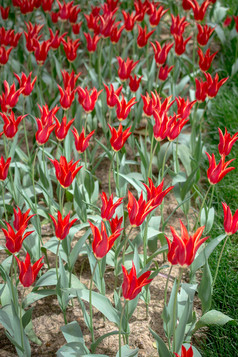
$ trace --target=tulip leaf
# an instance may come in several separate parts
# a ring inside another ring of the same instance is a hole
[[[49,286],[56,285],[57,283],[56,276],[56,272],[55,268],[49,270],[39,278],[35,285],[35,288],[42,286]]]
[[[113,331],[108,333],[107,333],[99,337],[95,342],[91,344],[90,350],[93,352],[95,352],[95,351],[97,347],[103,340],[104,339],[110,336],[119,334],[119,331]]]
[[[56,295],[56,290],[44,289],[40,290],[36,291],[38,292],[32,292],[28,294],[25,298],[23,302],[23,308],[25,308],[30,305],[39,300],[48,296],[55,295]],[[56,284],[51,284],[54,285]]]
[[[80,252],[81,252],[82,248],[88,237],[91,233],[91,229],[88,229],[85,234],[81,237],[79,239],[77,243],[76,243],[69,256],[70,269],[72,270],[76,261],[78,257]]]
[[[178,352],[178,351],[181,347],[182,344],[184,340],[186,325],[188,321],[190,311],[189,306],[190,303],[188,298],[185,305],[182,307],[184,307],[182,315],[180,319],[179,318],[179,323],[176,328],[175,333],[175,351],[173,352]]]
[[[213,281],[211,273],[209,266],[208,261],[206,260],[203,270],[202,279],[200,284],[198,288],[198,297],[200,298],[202,305],[202,310],[203,314],[209,311],[210,307],[211,307],[212,297],[212,285]]]
[[[156,335],[158,334],[156,333],[150,328],[149,328],[151,333],[155,339],[156,340],[157,348],[159,355],[159,357],[171,357],[171,355],[166,345],[163,340],[162,340],[160,336]]]
[[[74,342],[79,342],[84,344],[84,340],[82,332],[80,327],[77,321],[73,321],[69,323],[68,324],[61,327],[61,330],[67,343]]]
[[[222,326],[231,321],[235,322],[234,321],[234,319],[233,319],[219,311],[215,310],[210,310],[202,316],[196,324],[195,328],[193,332],[193,333],[200,328],[206,326],[213,325],[217,325]]]
[[[57,352],[56,356],[58,357],[62,357],[75,356],[75,357],[80,356],[82,357],[88,355],[88,350],[85,345],[78,342],[70,342],[61,347]]]
[[[134,357],[138,356],[138,352],[139,350],[137,347],[135,350],[129,349],[131,348],[127,345],[123,345],[125,346],[122,346],[121,350],[122,354],[123,357]],[[116,355],[116,357],[119,357],[119,350]]]

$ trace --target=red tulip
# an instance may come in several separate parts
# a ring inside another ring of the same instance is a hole
[[[65,110],[68,110],[71,106],[74,100],[75,96],[75,90],[71,90],[71,88],[69,85],[68,87],[64,89],[59,85],[57,85],[60,93],[60,103],[61,107]]]
[[[122,12],[124,19],[125,30],[128,32],[131,32],[133,30],[137,16],[135,13],[130,14],[123,10],[122,11]]]
[[[163,81],[165,81],[168,77],[169,74],[174,67],[174,66],[169,67],[168,65],[164,65],[166,66],[161,66],[159,70],[159,73],[158,78]]]
[[[14,208],[13,207],[14,217],[13,225],[16,231],[19,231],[21,227],[23,227],[24,225],[25,229],[26,229],[28,222],[35,214],[28,216],[29,212],[30,214],[30,209],[29,209],[24,213],[23,214],[18,206],[18,211]]]
[[[137,103],[135,99],[137,98],[135,97],[131,98],[128,103],[126,101],[123,95],[122,96],[121,102],[118,98],[117,101],[117,109],[116,111],[118,120],[121,121],[126,119],[129,114],[132,107]]]
[[[81,11],[81,9],[77,6],[79,5],[75,5],[71,7],[69,15],[69,21],[71,24],[72,25],[76,23],[78,19],[78,15]]]
[[[40,269],[41,269],[44,264],[40,262],[42,261],[44,257],[41,258],[32,265],[31,266],[30,256],[28,252],[26,256],[25,262],[20,261],[15,255],[15,257],[17,261],[19,269],[20,270],[19,279],[21,283],[24,287],[28,287],[32,285],[34,282]]]
[[[106,3],[107,1],[108,8],[110,12],[112,12],[117,8],[119,0],[107,0]]]
[[[50,48],[54,49],[52,50],[57,50],[59,47],[61,43],[63,38],[67,35],[67,32],[63,33],[60,37],[59,35],[60,31],[58,30],[57,29],[55,35],[50,27],[49,29],[50,35]]]
[[[149,183],[149,188],[144,182],[143,184],[146,189],[147,193],[147,202],[148,202],[152,200],[152,204],[153,206],[157,206],[161,204],[165,196],[172,190],[174,186],[169,187],[165,190],[163,192],[164,178],[162,181],[159,186],[155,187],[152,180],[149,178],[148,177]]]
[[[70,223],[70,213],[64,218],[63,219],[60,211],[58,211],[57,216],[58,217],[57,220],[50,214],[49,215],[51,218],[53,222],[55,229],[55,233],[56,237],[60,240],[64,240],[66,238],[69,233],[69,231],[72,226],[77,220],[77,218],[73,219]]]
[[[144,273],[137,278],[136,270],[133,261],[132,262],[132,267],[129,275],[125,267],[122,264],[123,280],[122,287],[122,291],[123,297],[127,300],[133,300],[141,291],[143,287],[144,286],[149,284],[153,279],[148,279],[152,271],[148,271]]]
[[[65,70],[61,70],[61,72],[63,79],[64,89],[70,87],[71,91],[73,91],[75,89],[76,83],[81,73],[81,72],[76,75],[74,71],[70,72],[72,73],[70,74],[66,71]]]
[[[93,52],[95,52],[97,48],[97,44],[101,37],[99,35],[95,34],[94,34],[93,38],[89,33],[85,33],[84,31],[84,35],[86,39],[87,43],[87,47],[88,51],[92,53]]]
[[[207,81],[207,95],[210,99],[215,97],[217,94],[221,86],[227,81],[229,77],[224,78],[219,81],[219,77],[217,72],[214,78],[214,80],[209,73],[204,73],[205,76]]]
[[[37,79],[37,75],[31,82],[31,77],[32,73],[31,71],[28,77],[27,77],[25,73],[22,72],[22,74],[21,78],[16,74],[14,72],[14,75],[17,79],[19,83],[20,89],[22,89],[21,95],[22,94],[24,96],[29,96],[31,93],[34,87],[35,83]]]
[[[206,100],[207,95],[207,91],[208,83],[201,80],[199,81],[196,77],[195,79],[196,87],[195,96],[198,103],[203,102]]]
[[[155,59],[157,66],[161,66],[166,62],[169,51],[170,51],[174,44],[173,43],[169,44],[171,43],[165,44],[162,48],[158,41],[155,41],[155,45],[151,42],[150,42],[153,48],[155,55]]]
[[[130,223],[133,227],[140,226],[144,221],[148,214],[158,206],[153,205],[153,201],[151,200],[147,202],[143,199],[143,193],[142,191],[139,199],[138,202],[130,191],[128,191],[128,203],[127,208],[129,216]]]
[[[55,120],[55,115],[59,108],[57,106],[49,111],[48,106],[46,105],[41,108],[39,105],[39,107],[41,114],[41,118],[36,118],[38,129],[35,135],[38,145],[42,145],[46,143],[49,139],[50,133],[54,130],[56,126],[57,125],[53,123],[54,118]]]
[[[222,202],[223,209],[224,215],[224,227],[225,231],[228,235],[235,234],[238,230],[238,211],[237,209],[233,217],[230,208],[226,203]]]
[[[133,133],[130,132],[131,127],[127,128],[124,132],[122,130],[123,128],[121,124],[119,126],[117,131],[114,127],[109,126],[111,125],[109,123],[108,125],[112,136],[110,140],[111,145],[114,151],[119,151],[124,145],[129,136]]]
[[[218,51],[214,53],[214,54],[210,56],[210,49],[207,49],[206,54],[205,52],[205,56],[200,48],[198,48],[197,53],[198,51],[199,59],[199,66],[201,70],[205,72],[209,69],[214,58],[218,52]]]
[[[0,48],[0,65],[5,65],[8,61],[9,60],[9,56],[13,48],[14,47],[10,47],[7,51],[4,45],[1,45]]]
[[[180,18],[178,14],[176,17],[172,14],[171,13],[172,24],[170,28],[170,33],[173,35],[182,35],[185,29],[189,24],[186,20],[186,18],[185,16],[181,18]]]
[[[119,220],[117,214],[116,217],[111,219],[109,222],[110,224],[112,234],[116,232],[116,231],[121,229],[121,225],[123,221],[123,217],[122,216]]]
[[[125,27],[125,25],[122,26],[118,29],[117,25],[115,24],[111,29],[110,37],[111,43],[115,44],[119,42],[121,35],[121,34]]]
[[[4,156],[1,156],[0,161],[0,181],[2,181],[6,180],[8,173],[9,168],[11,160],[11,157],[9,157],[6,161],[5,163],[5,161],[3,157]]]
[[[36,60],[37,64],[41,66],[45,63],[48,53],[50,49],[51,42],[50,40],[44,41],[40,43],[39,40],[35,39],[34,42],[34,53]]]
[[[192,37],[193,36],[189,36],[185,41],[182,35],[174,35],[175,45],[175,53],[179,56],[181,55],[185,52],[187,43],[189,42]]]
[[[134,62],[128,58],[127,59],[126,61],[121,58],[122,57],[117,57],[119,67],[118,71],[118,75],[121,80],[123,81],[129,79],[129,77],[132,71],[136,66],[139,62],[139,60],[135,62]]]
[[[50,16],[51,14],[51,16],[52,23],[56,23],[54,24],[58,23],[59,13],[57,12],[51,12]]]
[[[168,245],[168,261],[173,265],[190,266],[194,260],[196,253],[198,249],[209,237],[205,237],[201,239],[205,226],[198,228],[196,232],[191,236],[184,225],[180,219],[181,234],[181,238],[175,230],[171,225],[170,229],[173,236],[173,241],[171,242],[165,235]]]
[[[59,16],[62,21],[64,21],[69,20],[70,12],[73,5],[73,1],[68,2],[70,3],[65,3],[65,0],[63,0],[63,4],[58,0],[56,0],[58,4],[59,8],[58,16]]]
[[[190,5],[191,4],[194,15],[194,19],[197,21],[201,21],[203,20],[207,9],[211,2],[211,0],[205,0],[200,7],[197,1],[198,0],[194,0],[190,1]]]
[[[70,127],[74,121],[74,118],[72,119],[67,123],[67,118],[68,117],[64,116],[61,123],[60,124],[59,120],[55,117],[56,128],[55,126],[55,134],[58,140],[60,141],[64,140],[68,132]]]
[[[207,176],[210,183],[211,184],[216,184],[221,181],[226,174],[235,169],[235,167],[231,167],[227,168],[227,167],[231,162],[235,160],[236,159],[232,159],[227,162],[225,162],[225,156],[223,155],[220,160],[217,166],[216,162],[215,157],[213,153],[211,157],[207,152],[206,152],[209,162],[209,167],[207,171]]]
[[[52,9],[52,7],[54,0],[41,0],[41,4],[43,11],[48,12],[50,12]]]
[[[60,157],[60,161],[59,163],[56,159],[54,160],[50,159],[50,160],[53,164],[55,168],[56,176],[60,184],[63,188],[65,188],[69,187],[72,183],[75,177],[79,171],[82,167],[83,166],[76,168],[77,165],[80,160],[78,160],[74,164],[72,159],[70,162],[67,162],[66,158],[63,156]]]
[[[123,228],[121,228],[115,231],[112,235],[108,236],[107,233],[105,224],[102,220],[101,225],[101,230],[90,222],[89,223],[91,227],[94,239],[93,240],[92,246],[93,252],[96,258],[99,259],[103,258],[113,246],[115,241],[120,235]]]
[[[107,105],[111,108],[112,108],[117,105],[117,101],[120,94],[123,88],[123,86],[120,86],[118,89],[114,90],[114,88],[112,84],[110,84],[110,90],[104,83],[105,91],[106,89],[107,99]]]
[[[185,11],[187,11],[191,9],[192,9],[191,1],[189,0],[182,0],[182,6]]]
[[[157,99],[155,94],[152,91],[151,93],[152,97],[151,99],[149,95],[146,91],[146,96],[142,95],[141,95],[143,102],[143,110],[145,115],[149,117],[152,116],[157,103]]]
[[[155,108],[153,115],[155,120],[155,124],[153,127],[154,136],[157,141],[159,141],[164,140],[167,136],[168,140],[173,141],[180,133],[185,124],[187,123],[189,119],[184,119],[179,115],[174,114],[173,116],[168,117],[166,113],[164,113],[160,114]]]
[[[225,130],[224,136],[220,128],[218,128],[220,140],[218,147],[219,152],[221,156],[223,155],[228,156],[231,150],[231,149],[234,144],[238,139],[238,132],[237,132],[231,137],[232,136],[228,133],[226,127]]]
[[[187,118],[190,114],[190,112],[192,108],[196,102],[196,100],[189,102],[189,99],[187,98],[186,102],[185,99],[180,97],[176,97],[175,99],[177,103],[177,114],[183,119],[187,119]]]
[[[95,130],[92,131],[89,135],[85,137],[85,130],[83,126],[82,131],[80,135],[79,134],[76,128],[74,126],[73,130],[71,130],[74,136],[75,140],[75,144],[76,150],[77,150],[79,154],[84,152],[87,148],[89,144],[89,141],[93,134],[94,134]]]
[[[175,356],[178,357],[192,357],[194,356],[192,346],[190,346],[190,347],[187,351],[186,349],[183,345],[181,351],[181,356],[178,355],[178,353],[174,353]]]
[[[164,10],[163,6],[161,6],[157,9],[155,5],[153,3],[149,3],[151,12],[150,15],[149,20],[151,27],[155,27],[158,26],[161,19],[169,9]]]
[[[113,193],[108,200],[106,193],[102,191],[102,195],[100,195],[102,201],[101,214],[101,218],[104,220],[110,220],[114,214],[116,209],[122,202],[123,198],[119,198],[114,204],[113,201]]]
[[[76,39],[74,42],[70,37],[67,37],[67,41],[64,39],[62,39],[62,41],[64,48],[65,53],[67,58],[69,62],[73,62],[76,59],[77,55],[77,50],[80,45],[80,39]]]
[[[147,29],[146,25],[144,29],[139,25],[137,25],[138,29],[137,46],[140,48],[142,48],[146,46],[149,38],[155,31],[156,30],[153,30],[147,33]]]
[[[142,0],[134,0],[134,5],[137,17],[136,20],[137,22],[141,22],[145,19],[144,18],[146,12],[146,9],[144,5],[145,4],[140,1]],[[147,6],[146,3],[145,5]]]
[[[97,91],[98,90],[94,87],[93,89],[88,90],[87,88],[83,89],[82,87],[78,87],[77,89],[78,95],[78,100],[79,102],[82,106],[86,113],[89,113],[94,110],[96,102],[99,96],[103,90]]]
[[[233,19],[234,17],[236,31],[238,32],[238,16],[234,16],[233,14]]]
[[[231,23],[232,21],[232,17],[228,15],[227,16],[224,21],[223,24],[224,27],[228,27]]]
[[[114,12],[107,12],[107,4],[104,4],[104,12],[103,16],[99,15],[100,22],[99,23],[99,32],[102,36],[104,38],[110,37],[113,27],[114,29],[115,23],[115,16],[114,18],[115,9]],[[117,25],[121,22],[117,22],[116,25]]]
[[[14,108],[18,102],[20,94],[24,90],[21,88],[17,90],[16,91],[16,86],[14,82],[10,87],[7,81],[5,79],[3,83],[4,85],[4,90],[5,90],[0,97],[1,110],[4,112],[6,112],[10,109]]]
[[[2,6],[0,6],[1,15],[3,20],[7,20],[9,15],[10,7],[11,6],[9,6],[5,8]]]
[[[81,32],[80,31],[82,25],[82,21],[79,21],[81,22],[72,25],[72,30],[75,35],[77,35]]]
[[[15,115],[13,111],[11,111],[10,115],[7,115],[3,113],[0,113],[1,116],[4,122],[3,131],[5,135],[8,139],[12,139],[16,134],[18,130],[18,126],[20,123],[27,115],[20,116],[16,119],[15,120]]]
[[[212,28],[207,25],[201,26],[203,25],[197,24],[198,31],[197,40],[198,44],[201,46],[205,46],[208,42],[209,39],[211,35],[215,30],[215,28]]]
[[[130,74],[129,80],[130,78],[129,86],[132,92],[136,92],[139,88],[140,83],[142,78],[142,76],[138,78],[137,77],[135,74],[133,78]]]
[[[85,18],[87,22],[87,27],[88,29],[93,31],[95,34],[99,34],[100,32],[100,27],[98,23],[99,19],[98,13],[97,15],[95,15],[92,13],[88,15],[86,14],[84,14]]]
[[[29,52],[34,52],[36,46],[35,41],[39,41],[42,36],[43,35],[39,35],[39,34],[42,29],[44,25],[34,25],[34,27],[30,21],[29,23],[25,23],[27,27],[27,33],[25,30],[24,32],[26,40],[26,47]]]
[[[25,229],[26,229],[25,225],[22,225],[19,230],[16,231],[16,234],[10,224],[7,222],[6,221],[7,229],[2,228],[2,230],[5,236],[6,240],[6,248],[13,254],[17,252],[21,249],[24,239],[32,233],[35,231],[31,231],[27,232],[24,234]]]

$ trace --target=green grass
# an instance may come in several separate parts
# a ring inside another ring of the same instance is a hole
[[[238,82],[233,80],[229,82],[225,86],[221,88],[216,98],[212,100],[210,108],[207,115],[207,131],[204,137],[206,149],[210,154],[214,152],[217,157],[219,156],[217,146],[219,142],[218,126],[224,131],[225,126],[229,133],[233,134],[238,131]],[[238,319],[238,300],[237,277],[237,241],[238,233],[229,238],[225,249],[214,289],[213,296],[212,308],[220,311],[235,319]],[[238,208],[238,194],[237,185],[238,163],[238,142],[236,142],[231,151],[228,159],[237,158],[233,165],[237,168],[227,175],[221,182],[217,184],[214,198],[214,202],[217,212],[215,225],[210,236],[214,237],[224,233],[223,222],[223,211],[221,202],[226,202],[230,207],[233,214]],[[207,339],[200,345],[202,356],[206,357],[227,356],[233,356],[237,355],[238,344],[237,327],[228,324],[223,327],[211,327],[207,334]],[[208,260],[213,277],[215,272],[219,255],[222,248],[222,242]]]

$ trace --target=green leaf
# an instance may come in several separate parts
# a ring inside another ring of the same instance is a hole
[[[85,345],[82,344],[78,342],[71,342],[66,344],[57,351],[57,357],[79,357],[88,356],[88,350]]]
[[[55,268],[49,270],[39,278],[35,285],[35,287],[45,286],[49,286],[56,285],[57,283],[56,275],[56,271]]]
[[[232,66],[231,76],[233,76],[237,73],[238,69],[238,57],[235,62]]]
[[[166,345],[162,339],[150,328],[149,328],[151,333],[155,339],[156,341],[158,353],[159,353],[159,357],[171,357],[170,353]]]
[[[90,348],[92,352],[96,352],[95,351],[97,347],[103,340],[104,339],[110,336],[114,335],[119,334],[119,331],[114,331],[107,333],[101,336],[93,343],[92,343]]]
[[[83,236],[79,238],[78,242],[76,243],[69,256],[69,260],[71,271],[76,261],[78,257],[80,252],[81,252],[82,248],[88,237],[91,233],[91,229],[89,229]]]
[[[198,296],[200,299],[202,303],[202,310],[203,314],[209,311],[210,307],[211,307],[212,297],[212,283],[213,281],[211,273],[207,259],[203,269],[203,273],[201,282],[198,288]]]
[[[56,295],[56,290],[41,289],[43,290],[39,290],[36,292],[32,292],[26,296],[23,302],[23,307],[25,308],[30,305],[39,300],[48,296],[55,295]],[[54,285],[56,284],[56,281],[55,280],[55,284],[51,284]]]
[[[82,332],[80,327],[77,321],[73,321],[64,326],[61,326],[61,330],[67,343],[73,342],[77,342],[84,343],[84,340]]]
[[[138,352],[139,350],[137,347],[135,350],[129,349],[131,348],[127,345],[123,345],[125,346],[122,346],[121,350],[122,354],[123,357],[134,357],[138,356]],[[116,355],[116,357],[119,357],[119,350]]]
[[[22,318],[22,323],[24,328],[26,327],[31,320],[32,316],[32,312],[33,308],[31,308],[25,312]]]
[[[194,332],[200,328],[205,326],[214,325],[222,326],[231,321],[234,321],[234,319],[233,319],[219,311],[215,310],[210,310],[210,311],[203,315],[200,319],[196,324]]]

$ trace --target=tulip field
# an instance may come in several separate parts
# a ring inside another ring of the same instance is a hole
[[[234,211],[230,201],[219,200],[218,188],[225,176],[235,177],[237,165],[233,152],[238,143],[238,133],[218,126],[213,134],[209,132],[209,114],[221,90],[232,88],[238,71],[238,14],[220,0],[133,0],[78,1],[56,0],[5,0],[0,2],[0,291],[0,356],[30,356],[173,357],[199,357],[204,356],[201,341],[206,344],[208,327],[214,326],[225,327],[236,323],[232,317],[213,307],[213,297],[229,240],[238,230],[238,209]],[[232,43],[232,70],[221,69],[219,65],[226,43]],[[210,135],[214,137],[215,145],[207,146],[203,140]],[[218,212],[222,212],[222,227],[218,234],[216,229],[219,219]],[[210,260],[217,253],[216,265],[211,269]]]

